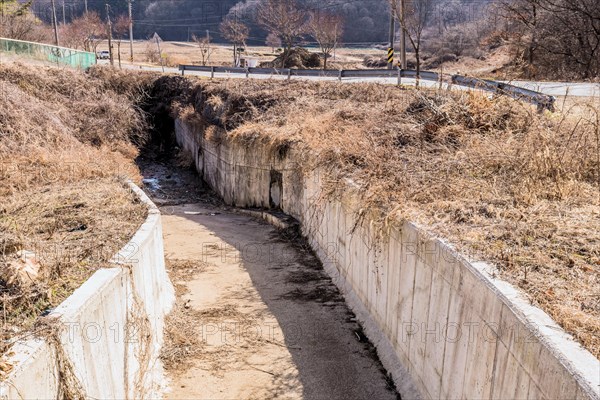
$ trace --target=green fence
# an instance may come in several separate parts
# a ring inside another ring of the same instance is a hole
[[[0,38],[0,53],[6,53],[26,57],[37,60],[50,62],[55,64],[84,69],[96,64],[96,55],[93,53],[66,48],[32,42]]]

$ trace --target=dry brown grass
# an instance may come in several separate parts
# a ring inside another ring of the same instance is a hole
[[[0,157],[2,168],[3,185],[0,189],[0,195],[5,195],[34,186],[72,182],[76,180],[119,175],[137,177],[138,173],[132,161],[137,154],[137,145],[144,142],[146,125],[141,113],[132,106],[132,102],[126,94],[117,94],[102,81],[91,79],[80,72],[45,68],[34,68],[21,65],[2,64],[0,68],[0,126],[2,138],[0,145]]]
[[[33,286],[10,285],[0,279],[0,296],[3,306],[0,353],[6,350],[15,340],[26,336],[40,314],[58,305],[97,269],[107,265],[107,261],[130,239],[145,217],[146,209],[123,184],[123,178],[139,179],[139,173],[133,161],[137,153],[137,145],[145,141],[145,118],[132,104],[141,93],[133,79],[127,86],[121,85],[119,95],[110,85],[119,85],[118,75],[111,80],[84,74],[80,72],[12,64],[0,64],[0,244],[0,268],[4,267],[17,258],[16,253],[20,250],[34,251],[42,273]]]
[[[277,151],[290,146],[307,153],[305,169],[322,166],[328,172],[329,194],[334,196],[345,178],[350,178],[364,188],[364,199],[370,208],[382,210],[382,214],[414,221],[456,244],[462,251],[495,263],[503,277],[521,288],[540,306],[596,356],[600,356],[600,134],[596,110],[589,108],[575,115],[539,115],[529,106],[504,98],[489,99],[477,94],[460,92],[408,91],[377,85],[349,85],[297,82],[286,83],[230,80],[198,84],[194,96],[194,110],[183,108],[178,111],[183,117],[219,124],[219,129],[211,128],[214,136],[227,135],[235,140],[262,141]]]
[[[13,249],[24,249],[33,251],[42,267],[41,279],[31,287],[6,287],[2,284],[3,320],[2,340],[8,345],[27,333],[41,313],[58,305],[98,269],[109,266],[108,261],[133,235],[146,215],[145,205],[138,203],[136,198],[116,177],[76,182],[62,186],[50,186],[41,191],[35,188],[3,198],[3,204],[0,210],[0,237],[4,245],[1,249],[0,263],[6,263],[16,258]]]

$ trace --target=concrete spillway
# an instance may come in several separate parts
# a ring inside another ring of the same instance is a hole
[[[373,346],[365,340],[360,326],[318,261],[311,253],[297,246],[297,239],[287,239],[269,225],[252,217],[204,204],[190,204],[163,208],[165,247],[167,257],[192,262],[202,261],[202,270],[190,279],[174,282],[186,288],[179,303],[188,306],[188,315],[195,315],[201,342],[191,358],[189,367],[168,372],[170,390],[166,398],[255,399],[279,398],[330,399],[395,399],[397,395],[375,354]],[[417,393],[403,393],[403,398],[417,398]]]

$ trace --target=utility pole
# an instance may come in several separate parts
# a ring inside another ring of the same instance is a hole
[[[336,34],[335,44],[333,48],[333,59],[335,62],[336,58],[336,50],[338,43],[339,39],[337,35],[338,35],[338,25],[336,22],[335,27],[335,36]],[[341,37],[341,32],[340,35]]]
[[[401,37],[400,42],[401,64],[401,69],[407,69],[406,50],[406,31],[404,26],[405,24],[405,0],[401,0]]]
[[[87,0],[84,0],[84,6],[85,12],[87,15],[88,11],[88,4]]]
[[[65,0],[62,0],[62,13],[63,21],[63,25],[66,25],[66,19],[65,4]]]
[[[128,4],[129,22],[129,31],[130,51],[130,62],[133,63],[133,28],[132,7],[132,1],[134,0],[128,0]]]
[[[109,5],[105,4],[106,8],[107,18],[107,26],[108,42],[110,59],[110,63],[113,68],[114,66],[114,61],[112,43],[112,24],[110,18],[109,9]]]
[[[207,61],[208,63],[211,53],[211,49],[210,34],[208,28],[206,31],[207,51]]]
[[[389,38],[388,61],[388,69],[393,69],[393,56],[395,37],[395,22],[396,4],[396,0],[393,0],[391,6],[390,22],[389,33]],[[390,53],[391,55],[391,61],[390,58]]]
[[[155,38],[159,54],[160,61],[161,63],[162,70],[163,74],[165,72],[164,67],[162,55],[160,47],[160,40],[159,36],[155,33]]]
[[[233,67],[237,67],[238,66],[237,57],[237,37],[234,41],[233,52],[233,59],[234,57]],[[237,9],[234,11],[235,19],[235,29],[237,29],[237,24],[238,20]]]
[[[59,41],[58,31],[57,20],[56,11],[55,0],[51,0],[52,9],[53,23],[54,30],[55,42],[56,46],[60,46]]]

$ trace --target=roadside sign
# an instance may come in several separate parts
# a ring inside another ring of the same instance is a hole
[[[389,64],[393,63],[394,57],[394,49],[390,47],[389,49],[388,47],[388,64]]]

